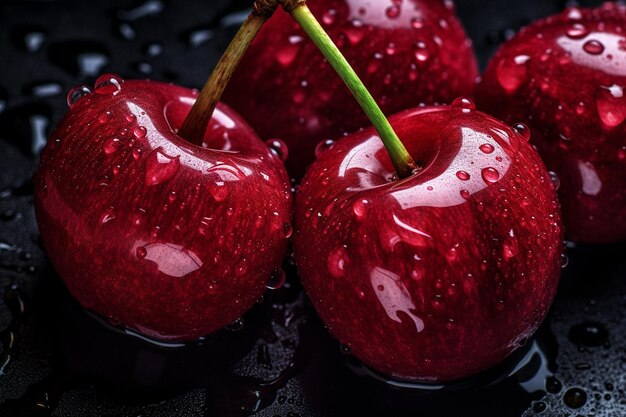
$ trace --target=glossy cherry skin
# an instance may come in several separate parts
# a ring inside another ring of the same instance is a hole
[[[205,134],[204,147],[193,145],[175,134],[171,127],[180,126],[195,99],[193,91],[181,87],[149,81],[125,81],[119,90],[109,84],[83,97],[74,104],[52,134],[43,153],[35,181],[35,207],[42,240],[52,263],[72,294],[85,307],[106,317],[112,322],[156,338],[172,340],[191,340],[215,331],[237,319],[253,305],[264,292],[268,278],[280,264],[286,249],[292,205],[289,183],[282,161],[260,140],[242,118],[225,105],[219,105]]]
[[[365,364],[382,373],[400,379],[424,381],[448,381],[466,377],[497,364],[535,331],[548,310],[556,291],[563,247],[561,222],[555,189],[539,156],[520,134],[489,116],[471,109],[467,107],[425,107],[406,111],[389,119],[412,155],[420,157],[424,168],[419,174],[397,182],[390,160],[378,136],[371,128],[346,137],[322,154],[308,171],[297,195],[294,240],[296,259],[305,289],[330,332]]]
[[[472,46],[454,12],[451,1],[414,0],[401,2],[394,0],[317,0],[309,2],[310,8],[342,51],[386,114],[392,114],[423,103],[449,103],[458,96],[471,95],[478,72]],[[314,160],[316,145],[324,140],[338,138],[370,124],[360,107],[320,52],[288,14],[279,9],[263,29],[246,55],[227,90],[224,100],[247,119],[263,139],[279,138],[286,142],[290,152],[287,165],[290,174],[300,180],[306,168]]]
[[[626,7],[609,3],[597,9],[569,9],[561,14],[533,23],[502,46],[489,64],[477,92],[478,107],[510,123],[521,122],[528,123],[532,133],[531,142],[536,145],[548,168],[557,173],[561,184],[559,191],[563,212],[566,235],[571,240],[589,243],[615,242],[626,239],[626,81]]]

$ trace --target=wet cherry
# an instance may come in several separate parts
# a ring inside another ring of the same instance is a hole
[[[615,3],[608,3],[596,9],[568,9],[561,14],[533,23],[503,45],[489,64],[477,91],[479,108],[501,118],[509,123],[520,122],[528,123],[531,143],[536,145],[546,164],[560,179],[559,191],[567,237],[576,241],[594,243],[621,241],[626,239],[626,125],[626,33],[626,6]]]
[[[302,281],[318,313],[334,336],[365,364],[389,376],[410,380],[445,381],[466,377],[496,364],[510,353],[536,329],[545,316],[556,291],[563,247],[561,222],[555,188],[539,156],[521,133],[474,109],[468,99],[451,106],[418,108],[390,117],[390,122],[413,157],[425,168],[417,174],[397,181],[387,152],[374,129],[364,130],[334,142],[332,150],[322,153],[306,175],[297,196],[294,235],[295,254]]]
[[[452,2],[417,0],[401,2],[396,0],[316,0],[309,5],[386,113],[391,114],[422,103],[448,103],[458,96],[471,94],[477,74],[476,63],[471,45],[454,13]],[[290,154],[286,163],[291,175],[301,179],[306,168],[315,158],[317,144],[328,139],[336,139],[370,123],[339,78],[334,73],[322,55],[288,14],[280,9],[262,30],[237,71],[225,95],[225,101],[244,116],[263,139],[281,138],[288,145]]]
[[[205,133],[203,147],[191,144],[176,134],[195,99],[193,92],[184,88],[150,81],[125,81],[109,74],[99,78],[93,90],[82,86],[72,90],[67,97],[71,109],[57,127],[43,152],[35,181],[35,205],[41,236],[53,265],[72,293],[82,305],[122,325],[156,338],[191,340],[210,333],[236,320],[258,300],[281,262],[286,249],[291,210],[290,185],[276,146],[270,148],[260,140],[242,118],[225,105],[219,105]]]

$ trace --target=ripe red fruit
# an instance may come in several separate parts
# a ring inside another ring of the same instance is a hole
[[[108,75],[100,78],[93,93],[79,88],[70,93],[71,108],[53,133],[43,153],[35,181],[35,199],[37,219],[48,256],[73,295],[86,307],[117,323],[157,338],[190,340],[217,330],[238,318],[254,304],[264,291],[268,278],[280,264],[286,249],[292,203],[288,179],[281,161],[256,135],[240,116],[224,105],[219,105],[205,134],[204,147],[195,146],[176,135],[172,129],[181,124],[196,96],[185,88],[149,81],[127,81]]]
[[[608,3],[597,9],[569,9],[561,14],[533,23],[502,46],[489,64],[477,92],[477,100],[480,108],[510,123],[521,121],[528,124],[532,133],[531,142],[536,145],[548,168],[557,173],[561,184],[559,191],[567,237],[571,240],[594,243],[626,240],[626,96],[626,35],[626,6]]]
[[[389,0],[319,0],[310,2],[310,8],[322,22],[329,35],[338,45],[385,113],[391,114],[422,103],[449,102],[461,95],[468,95],[473,91],[477,67],[471,44],[455,15],[451,2],[420,0],[401,2]],[[243,60],[223,98],[248,120],[262,138],[281,138],[288,145],[290,156],[287,162],[289,174],[301,179],[307,166],[315,159],[315,146],[323,140],[340,138],[342,134],[371,124],[339,77],[335,75],[323,56],[288,14],[280,9],[262,30]]]
[[[489,116],[474,110],[471,101],[458,99],[453,106],[419,108],[395,115],[389,120],[413,157],[421,156],[422,172],[400,181],[396,181],[388,153],[372,128],[339,140],[311,166],[297,194],[294,241],[296,258],[304,286],[317,310],[330,331],[364,363],[385,374],[407,380],[444,381],[466,377],[498,363],[536,330],[546,313],[556,291],[562,252],[562,229],[555,189],[543,164],[524,136]]]

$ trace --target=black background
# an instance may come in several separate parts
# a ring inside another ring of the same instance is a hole
[[[77,83],[92,83],[100,72],[115,72],[127,78],[151,78],[199,88],[235,31],[251,1],[206,0],[202,1],[34,1],[2,0],[0,8],[0,416],[233,416],[257,413],[266,416],[396,415],[429,416],[626,416],[626,246],[622,244],[598,247],[570,246],[557,299],[549,317],[536,336],[501,366],[469,380],[441,388],[396,386],[371,374],[330,338],[305,299],[290,259],[284,264],[289,278],[284,288],[269,292],[245,318],[242,329],[224,330],[202,342],[184,347],[158,346],[110,327],[82,310],[70,297],[47,262],[38,237],[33,211],[31,177],[37,162],[37,155],[50,130],[66,110],[65,93]],[[459,1],[456,8],[475,44],[482,65],[508,36],[530,21],[559,11],[572,2],[536,0],[516,1]]]

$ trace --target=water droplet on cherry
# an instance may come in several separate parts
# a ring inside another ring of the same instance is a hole
[[[353,211],[356,216],[358,219],[362,219],[366,215],[367,209],[368,204],[369,206],[369,201],[365,199],[358,199],[353,205]]]
[[[145,247],[141,246],[136,248],[136,257],[139,259],[144,259],[147,255],[147,251]]]
[[[70,90],[67,95],[66,99],[67,103],[70,108],[80,101],[80,99],[92,93],[91,89],[85,85],[78,85]]]
[[[519,55],[511,59],[505,59],[500,61],[496,70],[496,76],[499,83],[506,92],[510,94],[514,93],[522,84],[526,80],[527,74],[526,62],[531,58],[526,55]]]
[[[616,127],[623,123],[626,118],[626,102],[624,99],[624,94],[622,86],[614,85],[607,87],[603,87],[600,89],[596,98],[596,105],[598,114],[603,125],[609,129]]]
[[[575,23],[566,30],[566,34],[569,38],[574,39],[580,39],[585,37],[589,32],[587,28],[582,24],[578,23]]]
[[[490,184],[497,182],[500,176],[499,172],[494,168],[492,167],[487,167],[483,169],[482,169],[481,173],[482,177],[485,182],[485,183]]]
[[[282,140],[278,139],[271,139],[266,141],[267,146],[269,147],[272,152],[276,155],[284,162],[287,160],[288,154],[288,148],[286,144]]]
[[[553,184],[555,188],[555,190],[558,190],[560,186],[560,180],[558,176],[555,172],[551,171],[548,171],[548,173]]]
[[[527,141],[530,140],[531,134],[530,130],[525,124],[521,123],[517,123],[511,127]]]
[[[592,55],[597,55],[601,54],[604,50],[604,45],[600,42],[596,40],[590,40],[586,42],[585,42],[583,46],[583,50],[588,53]]]
[[[163,149],[159,147],[150,153],[146,159],[145,176],[145,184],[149,186],[157,185],[171,180],[179,170],[180,166],[180,156],[172,157],[165,154]]]
[[[143,138],[145,137],[147,133],[147,129],[143,126],[138,126],[133,129],[133,135],[138,139]]]
[[[336,278],[339,278],[345,275],[345,271],[347,266],[348,260],[347,252],[344,246],[339,247],[330,251],[327,260],[327,267],[330,275]]]
[[[458,171],[457,170],[456,175],[460,180],[465,181],[469,180],[470,178],[470,174],[465,171]]]
[[[331,139],[327,139],[318,143],[315,149],[315,154],[318,159],[324,152],[325,152],[333,147],[335,142]]]
[[[116,152],[120,147],[121,143],[120,139],[116,138],[109,138],[105,141],[103,149],[106,156],[109,156]]]
[[[121,89],[121,85],[124,81],[122,78],[115,74],[102,74],[96,81],[94,85],[94,91],[99,94],[111,94],[116,95]]]

